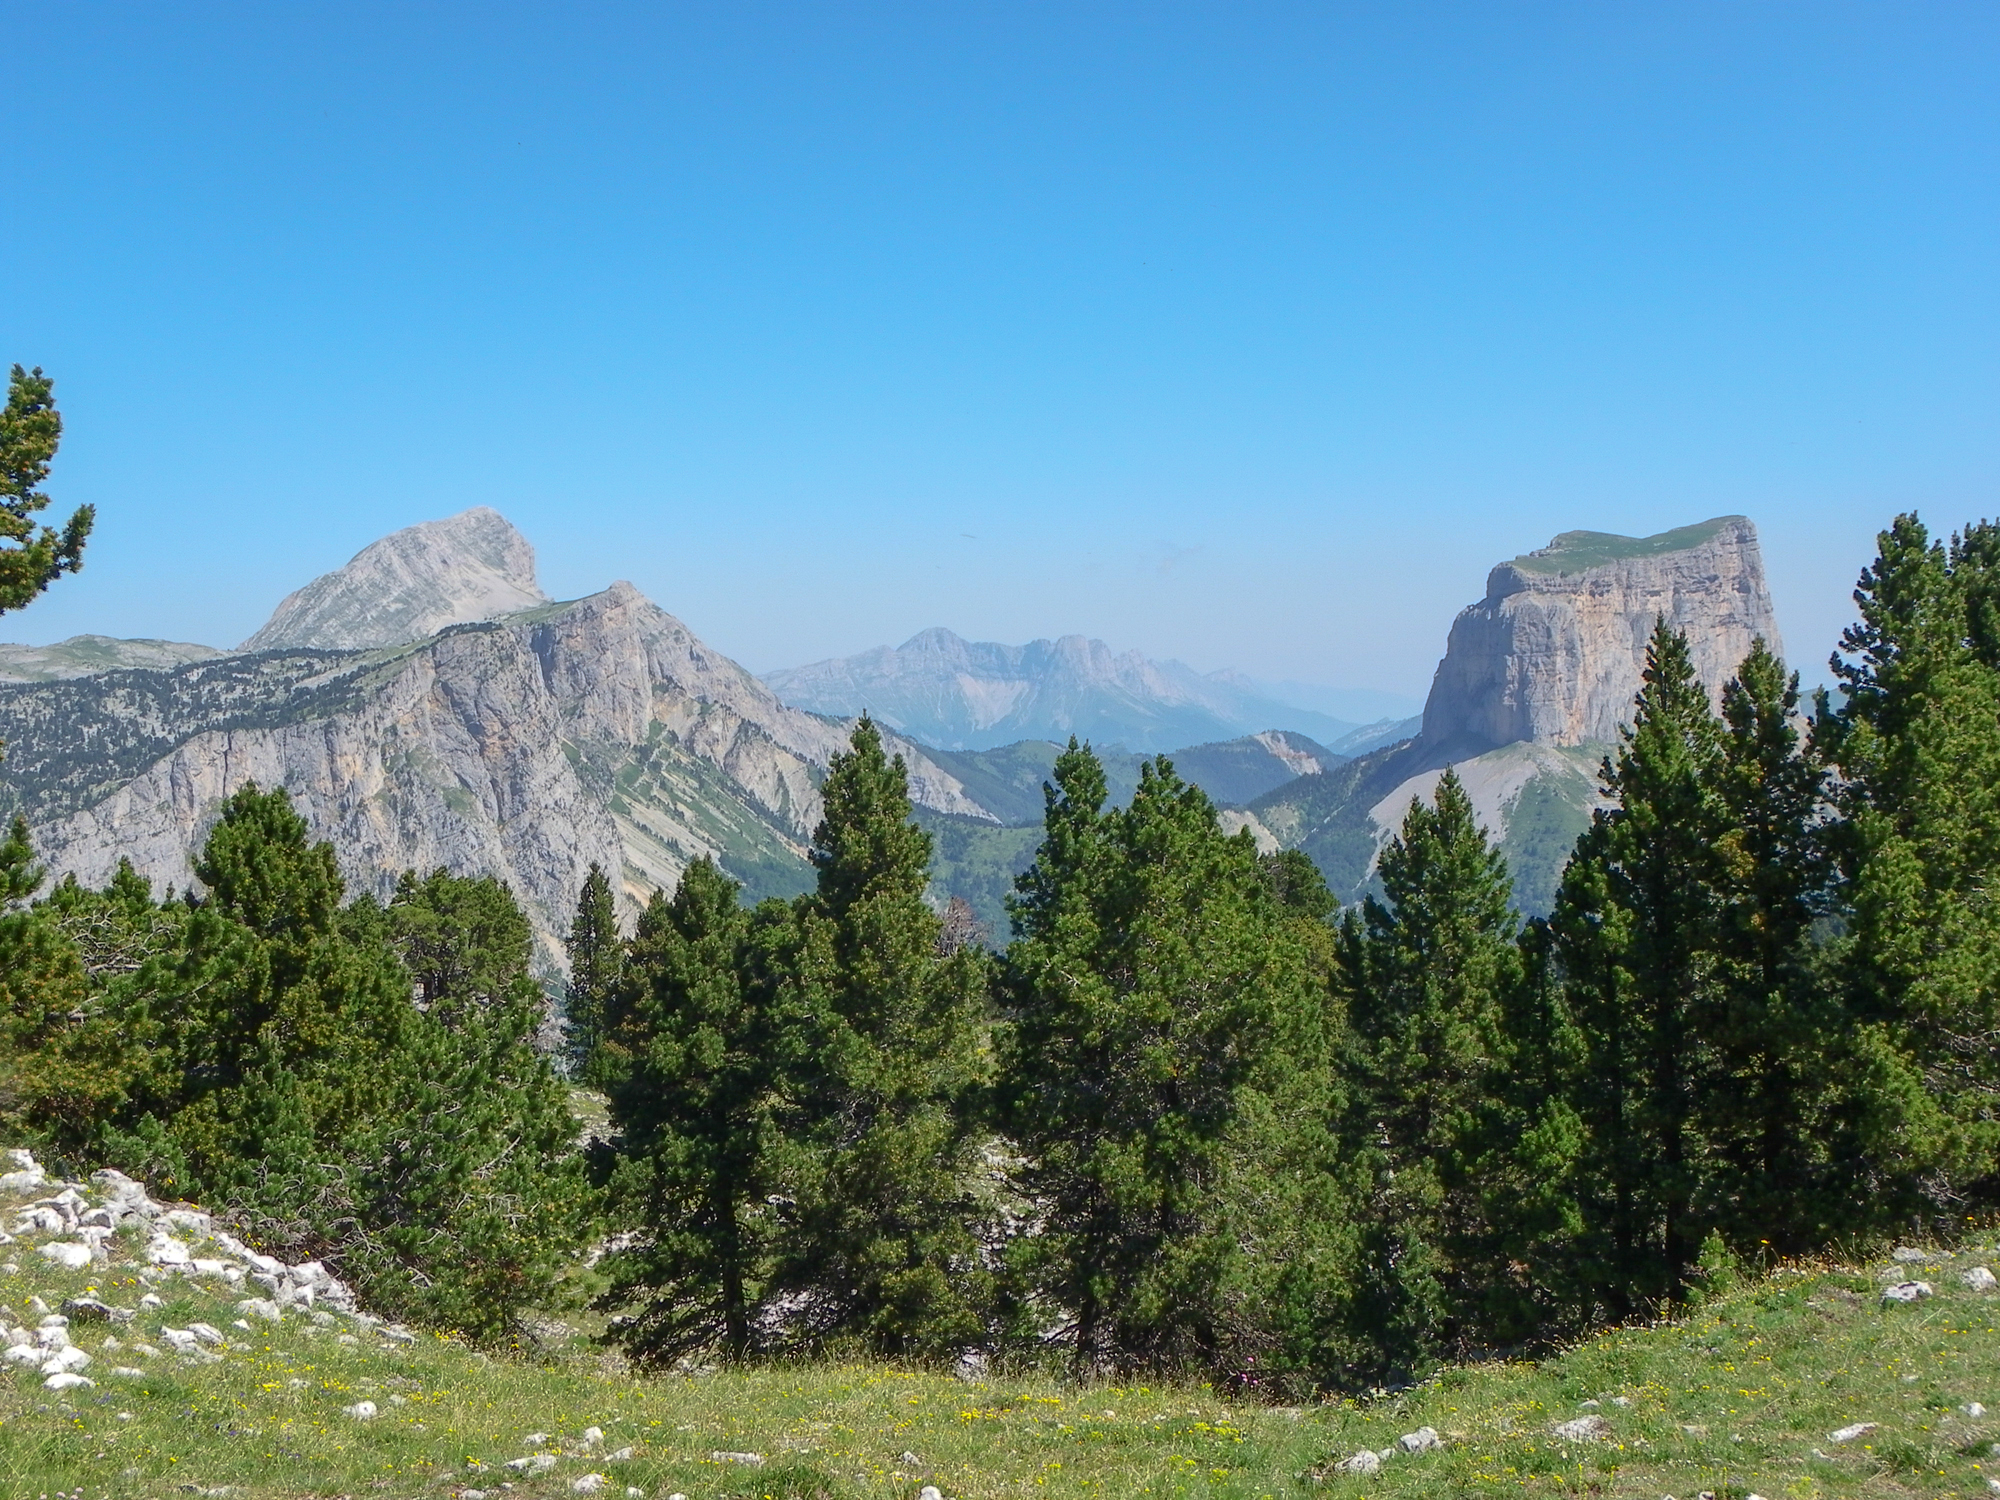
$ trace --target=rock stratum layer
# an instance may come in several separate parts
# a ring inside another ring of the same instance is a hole
[[[1760,636],[1777,652],[1781,646],[1754,525],[1735,515],[1641,539],[1589,532],[1565,532],[1546,547],[1493,568],[1484,598],[1456,617],[1425,708],[1422,740],[1435,754],[1457,756],[1520,741],[1563,746],[1615,740],[1641,684],[1647,640],[1659,616],[1687,635],[1696,668],[1716,697]]]
[[[832,755],[846,746],[849,726],[786,707],[756,679],[623,582],[595,596],[450,628],[417,642],[361,651],[298,646],[0,689],[0,785],[31,822],[37,849],[52,872],[101,886],[124,857],[158,886],[191,884],[190,861],[226,798],[248,782],[287,788],[317,837],[332,840],[350,888],[386,894],[403,868],[496,876],[512,886],[552,959],[590,863],[620,874],[628,905],[675,884],[687,863],[708,854],[759,895],[808,885],[803,855],[820,815],[818,783]],[[914,800],[935,810],[991,821],[955,779],[906,743],[891,741],[909,763]],[[388,616],[411,619],[417,612],[389,601]]]

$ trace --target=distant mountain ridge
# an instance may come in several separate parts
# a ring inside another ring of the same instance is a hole
[[[190,643],[150,639],[122,639],[84,633],[47,646],[0,644],[0,682],[43,682],[83,677],[121,669],[170,667],[223,655],[214,648]]]
[[[1135,651],[1116,653],[1103,642],[1074,634],[1020,645],[969,641],[942,627],[932,627],[901,644],[764,674],[763,680],[788,704],[815,712],[847,717],[864,711],[924,744],[955,751],[987,750],[1025,740],[1065,740],[1071,735],[1103,745],[1151,753],[1269,730],[1293,730],[1332,747],[1369,727],[1277,701],[1235,672],[1203,674],[1177,661],[1154,661]]]

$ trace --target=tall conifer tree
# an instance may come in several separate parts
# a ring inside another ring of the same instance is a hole
[[[615,900],[608,877],[596,863],[590,864],[565,947],[571,972],[566,993],[567,1047],[574,1075],[599,1086],[608,1083],[618,1064],[611,1057],[599,1054],[610,1027],[610,1010],[620,982],[623,951],[617,924]]]
[[[605,1305],[624,1310],[615,1328],[620,1342],[636,1356],[654,1363],[713,1346],[739,1361],[751,1350],[753,1316],[769,1270],[775,1222],[765,1199],[782,1188],[780,1144],[786,1057],[772,1023],[771,992],[750,961],[752,917],[738,905],[739,887],[705,858],[687,867],[670,902],[657,894],[642,915],[630,944],[611,1044],[624,1062],[608,1091],[621,1154],[612,1189],[628,1219],[641,1226],[640,1240],[610,1259],[613,1284]]]
[[[1477,1177],[1496,1130],[1492,1107],[1503,1057],[1505,1008],[1522,977],[1510,883],[1501,853],[1492,847],[1457,776],[1448,768],[1438,782],[1432,807],[1414,799],[1398,834],[1384,849],[1377,866],[1385,898],[1364,903],[1365,934],[1350,981],[1352,1018],[1365,1079],[1357,1098],[1359,1141],[1376,1157],[1379,1338],[1410,1368],[1434,1348],[1438,1339],[1463,1332],[1483,1301],[1498,1260]]]
[[[1224,837],[1208,799],[1161,761],[1146,764],[1130,807],[1107,813],[1102,765],[1074,741],[1056,764],[1037,861],[1019,880],[1006,992],[1013,1020],[1004,1048],[1004,1116],[1033,1163],[1027,1175],[1047,1220],[1023,1258],[1032,1285],[1075,1319],[1070,1343],[1077,1371],[1197,1368],[1282,1389],[1325,1379],[1350,1356],[1339,1289],[1352,1261],[1331,1136],[1330,1008],[1323,973],[1283,905],[1247,837]]]
[[[17,364],[12,367],[7,400],[0,412],[0,612],[22,608],[41,595],[56,578],[81,569],[83,550],[94,521],[94,507],[83,506],[73,513],[60,533],[32,519],[49,504],[49,496],[40,490],[60,441],[62,422],[54,401],[52,381],[38,368],[30,371]]]
[[[941,952],[939,919],[925,901],[932,841],[912,820],[904,762],[886,755],[879,729],[865,715],[853,732],[850,751],[835,756],[822,791],[825,813],[813,840],[818,890],[800,901],[780,996],[787,1034],[815,1031],[811,1047],[794,1049],[801,1070],[790,1085],[801,1125],[793,1220],[783,1237],[774,1283],[809,1296],[801,1332],[826,1344],[852,1343],[894,1356],[939,1354],[984,1340],[983,1277],[968,1201],[975,1105],[987,1071],[979,1039],[987,970],[978,949]]]
[[[1563,878],[1550,924],[1572,1014],[1588,1050],[1576,1082],[1576,1108],[1589,1135],[1577,1185],[1592,1227],[1578,1269],[1614,1317],[1681,1291],[1704,1238],[1694,1213],[1703,1166],[1701,1098],[1709,1084],[1707,1035],[1722,1005],[1717,956],[1723,885],[1719,851],[1730,820],[1722,795],[1723,733],[1682,636],[1661,620],[1653,632],[1635,714],[1615,761],[1604,763],[1604,786],[1618,805],[1596,814]]]
[[[2000,615],[2000,532],[1986,522],[1945,544],[1934,541],[1917,517],[1905,514],[1880,536],[1880,553],[1855,590],[1861,621],[1846,632],[1832,667],[1847,692],[1838,710],[1823,707],[1816,728],[1840,774],[1840,847],[1852,943],[1848,966],[1858,1137],[1867,1144],[1853,1176],[1871,1211],[1890,1221],[1959,1211],[1967,1198],[1990,1203],[2000,1176],[2000,1066],[1990,1040],[2000,1029],[2000,912],[1991,895],[2000,857]]]

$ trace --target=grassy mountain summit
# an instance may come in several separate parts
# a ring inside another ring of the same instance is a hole
[[[1710,541],[1727,526],[1748,521],[1744,516],[1725,516],[1641,538],[1578,529],[1559,534],[1546,546],[1513,558],[1509,566],[1531,573],[1573,573],[1615,562],[1647,558],[1690,549]]]

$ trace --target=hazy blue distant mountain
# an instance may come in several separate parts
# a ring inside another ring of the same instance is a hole
[[[1277,729],[1295,731],[1327,744],[1350,735],[1363,724],[1276,700],[1250,680],[1229,672],[1202,674],[1177,661],[1155,662],[1135,652],[1115,653],[1102,642],[1075,635],[1018,646],[967,641],[948,630],[934,627],[897,646],[765,674],[763,679],[784,702],[815,712],[845,717],[865,711],[924,744],[951,750],[984,750],[1031,738],[1064,741],[1073,734],[1102,746],[1150,752]]]
[[[1250,685],[1267,697],[1341,719],[1371,724],[1377,721],[1396,721],[1421,716],[1422,699],[1410,695],[1373,689],[1342,688],[1293,680],[1245,679]]]

